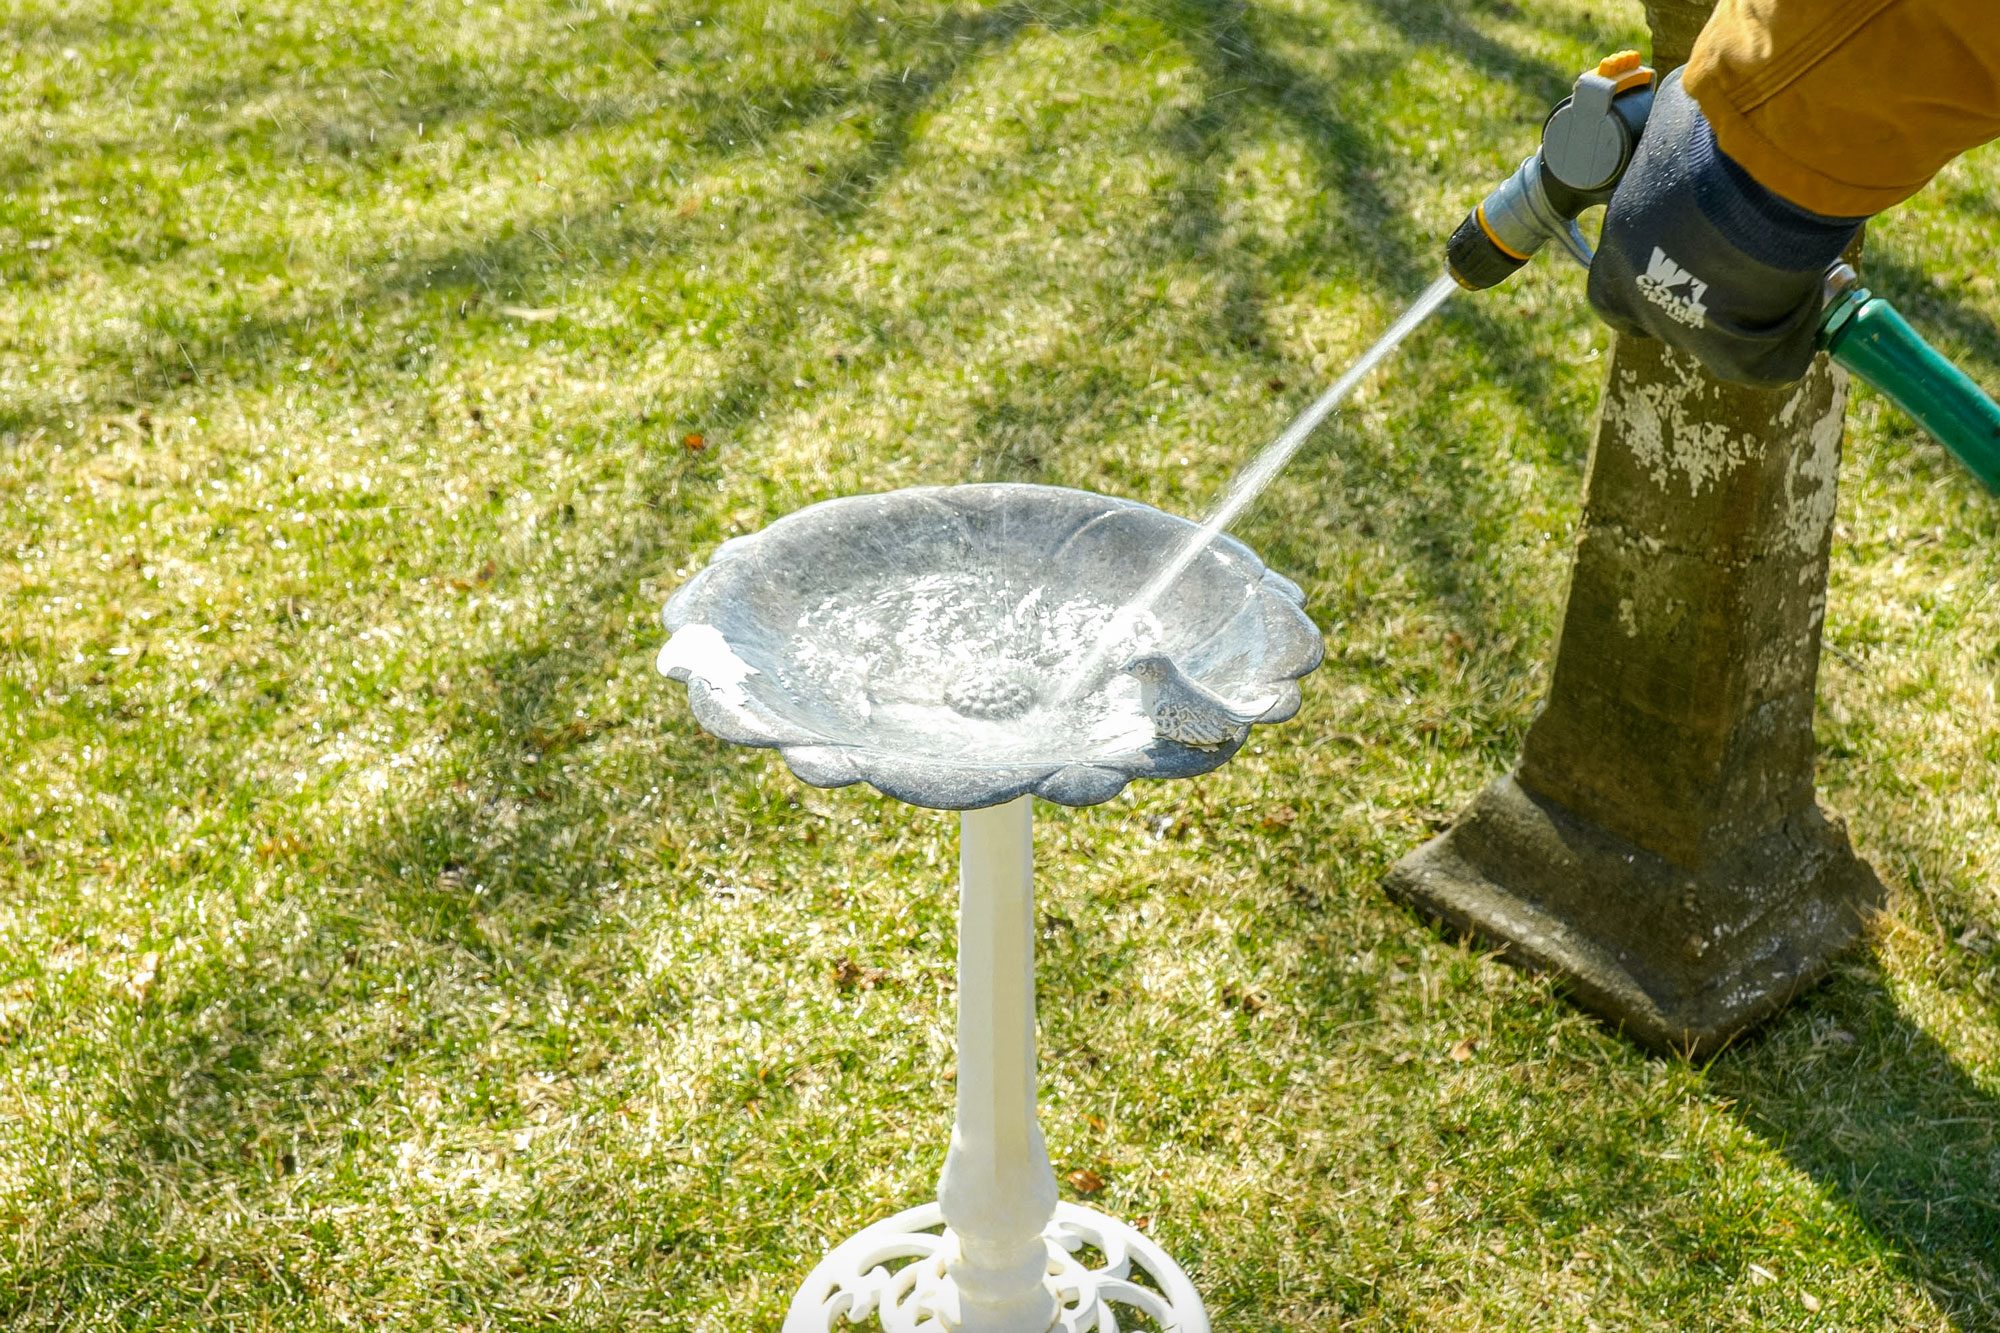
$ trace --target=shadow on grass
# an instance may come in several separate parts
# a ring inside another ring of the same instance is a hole
[[[1167,8],[1204,75],[1208,95],[1167,132],[1188,173],[1176,217],[1162,242],[1225,278],[1221,330],[1234,344],[1254,354],[1272,337],[1267,291],[1303,286],[1328,273],[1360,278],[1397,308],[1441,274],[1443,237],[1418,231],[1387,184],[1400,168],[1394,154],[1369,132],[1372,101],[1408,55],[1395,50],[1343,52],[1327,74],[1308,68],[1281,50],[1323,48],[1326,37],[1308,21],[1250,0],[1171,0]],[[1558,389],[1535,329],[1474,298],[1454,301],[1380,375],[1409,406],[1411,427],[1392,432],[1352,429],[1337,416],[1322,431],[1336,439],[1348,494],[1306,474],[1312,460],[1298,462],[1236,529],[1277,567],[1296,573],[1324,568],[1328,542],[1348,531],[1366,540],[1382,529],[1407,558],[1423,594],[1518,673],[1530,645],[1503,627],[1520,595],[1496,562],[1479,558],[1510,522],[1505,509],[1471,502],[1464,457],[1480,445],[1454,429],[1452,393],[1417,396],[1410,391],[1441,359],[1422,350],[1422,339],[1450,336],[1462,362],[1446,372],[1459,379],[1484,378],[1529,419],[1550,423]],[[1314,218],[1287,249],[1265,258],[1225,244],[1217,201],[1239,98],[1292,127],[1310,157]],[[1537,97],[1562,90],[1564,71],[1482,35],[1447,8],[1369,1],[1414,46],[1453,52]],[[1551,428],[1555,455],[1580,479],[1589,422],[1581,416]],[[1299,406],[1318,388],[1311,365],[1290,364],[1283,379],[1301,385]]]
[[[220,386],[276,382],[330,330],[366,326],[365,312],[422,299],[449,323],[500,318],[479,308],[490,296],[541,305],[551,284],[573,280],[578,265],[607,269],[636,263],[671,264],[690,242],[695,227],[684,219],[637,220],[623,203],[658,191],[657,164],[642,163],[604,186],[590,207],[540,218],[498,218],[478,240],[455,244],[413,244],[402,234],[385,237],[373,258],[355,266],[364,277],[353,289],[307,310],[279,316],[243,312],[234,302],[165,302],[139,313],[137,334],[92,337],[82,359],[91,390],[83,403],[20,397],[0,406],[0,433],[25,437],[96,412],[167,407]],[[830,165],[804,202],[834,227],[852,224],[908,152],[914,119],[960,67],[1009,41],[1032,22],[1087,22],[1094,11],[1071,5],[1051,17],[1024,0],[989,9],[949,11],[919,32],[924,57],[891,74],[842,79],[827,61],[807,81],[704,88],[677,105],[702,123],[705,132],[689,143],[706,169],[755,151],[773,136],[828,116],[867,116],[872,130],[862,147]],[[431,133],[487,110],[488,87],[451,64],[433,78],[423,68],[398,77],[407,94],[398,112],[412,129],[428,115]],[[645,119],[655,108],[636,103],[602,114],[583,115],[574,103],[552,92],[506,119],[517,142],[571,135]],[[186,240],[175,240],[155,261],[137,263],[130,281],[143,285],[150,273],[176,262]],[[876,26],[858,13],[846,24],[850,41],[878,40]],[[128,144],[129,155],[162,152],[162,142]],[[766,300],[762,307],[795,322],[796,309]],[[60,164],[64,144],[37,148]],[[41,280],[31,267],[11,276],[26,283]],[[228,96],[246,98],[259,90],[234,87]],[[259,145],[284,156],[284,142]]]
[[[878,78],[861,96],[874,105],[883,121],[866,149],[823,175],[820,187],[806,196],[809,206],[842,223],[858,217],[874,199],[883,183],[908,154],[915,118],[966,61],[1008,43],[1032,22],[1051,22],[1038,5],[1019,0],[989,8],[952,11],[932,28],[928,43],[943,48],[927,60],[904,70],[899,76]],[[1062,11],[1064,23],[1088,22],[1091,11],[1076,7]],[[860,32],[866,32],[865,15],[854,20]]]
[[[393,165],[420,139],[436,141],[480,121],[513,148],[649,119],[665,108],[699,128],[684,145],[706,155],[734,155],[824,115],[887,101],[910,72],[856,74],[850,52],[884,40],[886,30],[865,13],[829,14],[826,29],[787,58],[766,66],[732,59],[725,15],[705,29],[691,16],[549,15],[536,43],[512,52],[450,46],[440,52],[387,38],[363,11],[355,29],[282,31],[282,21],[238,49],[215,39],[202,18],[48,14],[0,19],[0,41],[50,62],[93,50],[134,77],[161,76],[166,86],[148,90],[156,104],[157,133],[57,140],[0,147],[0,162],[16,196],[27,196],[93,157],[119,163],[171,160],[193,141],[213,154],[244,147],[246,168],[374,170]],[[936,23],[935,42],[977,45],[977,30],[1018,7],[995,11],[949,11]],[[576,71],[666,70],[628,93],[565,86]],[[668,63],[680,38],[699,74],[710,61],[734,66],[728,78],[675,79]],[[179,60],[209,41],[208,59]],[[112,173],[110,188],[126,186],[128,173]],[[59,103],[70,95],[56,87],[44,96]]]
[[[585,575],[568,589],[554,620],[534,629],[535,644],[510,652],[500,662],[475,668],[487,677],[479,696],[491,701],[492,712],[476,720],[485,739],[472,750],[474,785],[524,789],[533,802],[548,803],[546,769],[533,767],[550,748],[577,741],[565,728],[576,697],[603,684],[608,664],[631,652],[632,643],[605,630],[607,610],[628,602],[647,575],[692,555],[695,544],[716,537],[712,518],[669,523],[651,506],[625,512],[576,564]],[[812,205],[822,218],[793,270],[810,276],[827,249],[841,241],[843,224],[863,210],[909,149],[909,125],[964,60],[1018,32],[1036,17],[1028,5],[1011,5],[962,20],[943,36],[952,54],[906,78],[881,83],[883,128]],[[436,252],[387,270],[356,304],[378,304],[422,288],[439,288],[441,276],[468,283],[478,274],[497,282],[531,267],[532,247],[504,240],[485,247]],[[754,365],[723,381],[696,411],[707,422],[723,428],[757,416],[784,389]],[[465,811],[445,801],[435,816],[421,809],[399,813],[396,820],[412,830],[405,841],[368,850],[363,859],[384,867],[411,864],[404,848],[449,844],[466,831]],[[650,496],[677,490],[687,463],[679,451],[642,454],[630,479],[632,493]],[[772,320],[752,342],[781,346],[806,300],[802,286],[790,284],[761,293]],[[235,342],[259,343],[311,322],[308,318],[208,339],[201,351],[222,358]],[[603,245],[646,244],[648,233],[605,231],[596,238]],[[510,821],[528,830],[545,829],[539,817]],[[702,738],[697,746],[712,755],[720,748]],[[478,868],[462,862],[454,879]]]
[[[1735,1103],[1737,1114],[1850,1212],[1955,1321],[1966,1330],[2000,1328],[2000,1098],[1978,1084],[1942,1047],[1901,1011],[1876,965],[1858,962],[1807,996],[1768,1032],[1718,1057],[1708,1069],[1708,1085]]]
[[[1488,0],[1468,4],[1463,0],[1361,0],[1370,13],[1391,26],[1411,45],[1453,52],[1482,72],[1534,96],[1551,107],[1568,92],[1576,74],[1524,53],[1489,35],[1468,18],[1468,13],[1500,15],[1513,6]],[[1575,23],[1562,31],[1574,38],[1581,31],[1587,41],[1603,41],[1602,33]]]
[[[564,760],[598,734],[573,722],[579,702],[601,688],[651,628],[656,607],[633,605],[642,581],[718,536],[719,522],[697,506],[670,523],[650,504],[624,510],[572,560],[563,596],[498,659],[454,662],[453,675],[480,682],[441,714],[452,726],[449,785],[410,807],[387,810],[381,836],[315,850],[300,872],[343,884],[342,893],[318,898],[300,928],[258,940],[202,994],[183,997],[183,1029],[141,1044],[107,1110],[120,1138],[99,1210],[117,1221],[71,1232],[70,1248],[86,1271],[176,1273],[198,1287],[222,1271],[166,1224],[159,1196],[268,1185],[252,1171],[264,1135],[299,1137],[300,1153],[338,1160],[341,1148],[325,1134],[352,1110],[395,1092],[407,1066],[460,1048],[489,1026],[475,1014],[423,1009],[444,978],[410,976],[374,959],[409,943],[449,964],[463,988],[508,995],[533,1012],[562,997],[571,953],[599,919],[608,885],[657,870],[636,862],[659,848],[640,835],[671,811],[608,810],[569,781]],[[811,203],[817,218],[790,269],[797,280],[762,292],[758,347],[781,346],[808,301],[804,285],[908,152],[911,124],[961,64],[1033,22],[1033,10],[1016,4],[954,29],[935,63],[880,87],[878,133]],[[748,811],[784,801],[762,770],[721,763],[721,747],[680,716],[666,767],[647,772]],[[438,283],[439,272],[504,281],[539,262],[532,246],[505,240],[410,261],[375,277],[361,303],[375,305]],[[699,408],[715,427],[754,418],[785,390],[755,357]],[[387,1029],[342,1036],[347,1017],[373,1004],[371,966],[408,985],[417,1004]],[[222,360],[311,326],[309,319],[242,329],[207,327],[197,350],[204,359]],[[641,455],[625,489],[643,497],[676,493],[686,461],[675,451]],[[293,1295],[310,1286],[276,1253],[248,1280]],[[692,1269],[702,1265],[702,1237],[679,1234],[659,1243]],[[618,232],[609,214],[597,219],[599,244],[648,246],[648,234]],[[38,1295],[29,1283],[0,1299],[0,1314],[19,1316]],[[327,1034],[307,1062],[286,1064],[303,1034]],[[566,1067],[559,1037],[543,1068]],[[250,380],[262,363],[237,368]],[[252,1124],[261,1143],[242,1142]]]

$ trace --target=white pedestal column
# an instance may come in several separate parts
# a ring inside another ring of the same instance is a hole
[[[1056,1214],[1057,1185],[1035,1117],[1035,1059],[1031,799],[1023,797],[1004,805],[966,812],[961,816],[957,1116],[939,1190],[939,1206],[960,1250],[947,1266],[959,1295],[957,1333],[1047,1333],[1057,1317],[1057,1300],[1047,1284],[1050,1257],[1042,1233]]]
[[[1202,1300],[1178,1265],[1146,1236],[1093,1209],[1058,1203],[1056,1182],[1035,1114],[1036,1071],[1031,797],[961,815],[957,1114],[936,1203],[921,1205],[875,1223],[842,1243],[813,1270],[791,1304],[782,1333],[817,1333],[864,1324],[891,1333],[1084,1333],[1119,1327],[1114,1305],[1143,1314],[1168,1333],[1211,1333]]]

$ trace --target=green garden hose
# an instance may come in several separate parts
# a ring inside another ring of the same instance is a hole
[[[1836,290],[1821,324],[1819,343],[1833,360],[1884,394],[1942,444],[1993,493],[2000,494],[2000,405],[1913,329],[1890,302],[1853,283],[1853,271],[1848,268],[1844,285],[1837,269],[1833,284]]]

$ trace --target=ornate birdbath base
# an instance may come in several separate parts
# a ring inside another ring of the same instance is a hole
[[[958,1240],[946,1230],[941,1206],[933,1203],[906,1210],[862,1230],[828,1255],[808,1278],[793,1302],[783,1333],[813,1333],[875,1318],[888,1333],[958,1327],[959,1301],[949,1270]],[[1189,1332],[1211,1328],[1201,1301],[1187,1276],[1162,1249],[1136,1230],[1095,1210],[1063,1202],[1042,1235],[1049,1260],[1045,1284],[1056,1301],[1055,1329],[1075,1333],[1124,1327],[1117,1315],[1119,1308],[1142,1313],[1161,1328]]]
[[[919,489],[823,502],[730,543],[667,603],[662,671],[685,684],[698,721],[725,741],[778,748],[799,778],[822,787],[864,782],[910,804],[961,811],[956,1116],[936,1201],[880,1221],[842,1243],[815,1268],[792,1303],[782,1333],[823,1333],[859,1325],[896,1333],[1112,1333],[1122,1328],[1209,1333],[1210,1321],[1191,1282],[1170,1256],[1138,1231],[1091,1209],[1061,1203],[1036,1116],[1031,803],[1036,796],[1076,807],[1108,800],[1136,777],[1191,777],[1227,762],[1255,723],[1287,720],[1299,707],[1298,679],[1319,665],[1324,649],[1297,588],[1229,537],[1203,547],[1161,597],[1138,602],[1148,576],[1185,550],[1197,525],[1139,504],[1062,488],[1001,484]]]

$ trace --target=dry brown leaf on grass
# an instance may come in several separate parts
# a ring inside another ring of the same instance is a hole
[[[1096,1171],[1086,1168],[1080,1168],[1067,1173],[1066,1180],[1077,1193],[1084,1195],[1095,1195],[1104,1188],[1105,1182],[1102,1176]]]
[[[870,990],[888,980],[888,972],[882,968],[862,965],[849,957],[843,956],[835,962],[832,971],[832,978],[835,984],[842,989],[851,990],[855,989]]]
[[[1269,994],[1261,989],[1251,988],[1243,988],[1232,984],[1224,987],[1222,994],[1224,1005],[1237,1008],[1248,1014],[1256,1014],[1267,1008],[1270,1002]]]
[[[469,591],[475,586],[491,582],[497,575],[497,564],[488,558],[470,578],[454,577],[449,579],[448,583],[455,591],[464,592]]]

